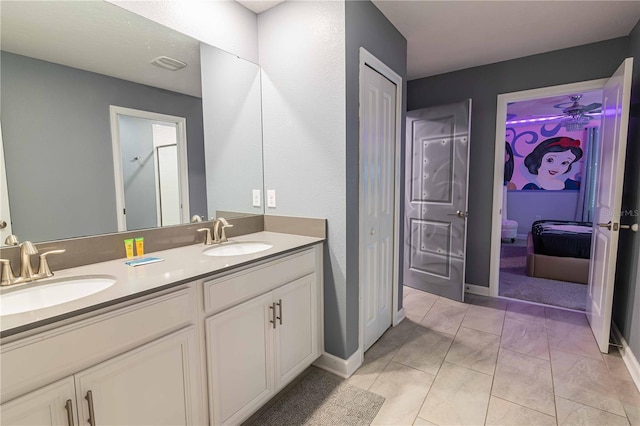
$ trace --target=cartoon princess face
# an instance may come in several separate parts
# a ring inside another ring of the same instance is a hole
[[[582,150],[579,146],[581,141],[566,137],[556,137],[544,141],[537,145],[535,149],[526,157],[524,163],[530,173],[537,176],[535,179],[535,183],[531,182],[522,189],[546,189],[550,190],[573,189],[579,188],[579,183],[570,179],[566,179],[564,175],[570,171],[572,164],[581,158],[583,154]]]
[[[572,163],[576,160],[576,156],[570,150],[556,153],[552,152],[543,155],[541,163],[538,169],[538,176],[548,179],[557,179],[568,171]]]

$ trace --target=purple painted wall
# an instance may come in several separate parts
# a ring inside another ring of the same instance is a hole
[[[579,191],[507,191],[507,219],[518,221],[518,234],[526,234],[531,231],[531,226],[534,221],[542,219],[567,220],[574,220],[578,201]]]

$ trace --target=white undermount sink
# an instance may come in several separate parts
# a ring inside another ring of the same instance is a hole
[[[36,310],[57,305],[86,297],[104,290],[116,283],[115,277],[107,276],[82,276],[72,278],[56,279],[43,283],[34,282],[25,284],[24,287],[16,290],[3,292],[0,296],[0,315],[2,316]]]
[[[256,253],[272,248],[274,245],[262,242],[227,242],[220,245],[209,248],[204,251],[204,254],[210,256],[218,256],[222,257],[244,255]]]

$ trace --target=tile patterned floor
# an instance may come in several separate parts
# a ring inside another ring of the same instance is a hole
[[[364,363],[347,382],[381,395],[387,399],[372,424],[389,425],[623,425],[640,426],[640,396],[618,352],[602,355],[599,351],[584,314],[499,299],[467,295],[467,303],[462,304],[406,287],[404,291],[404,305],[407,318],[396,327],[390,329],[366,352]]]

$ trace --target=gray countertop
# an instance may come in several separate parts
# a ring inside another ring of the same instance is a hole
[[[266,242],[274,246],[266,250],[252,254],[222,257],[204,256],[203,251],[212,247],[199,244],[151,253],[144,255],[162,258],[162,262],[133,267],[125,264],[128,259],[120,259],[56,271],[54,277],[30,283],[16,285],[2,289],[0,295],[29,286],[37,286],[60,280],[86,276],[109,276],[115,278],[116,283],[107,289],[86,297],[57,305],[32,311],[0,316],[0,337],[5,337],[121,302],[137,297],[202,278],[215,275],[238,267],[247,265],[301,248],[322,242],[324,238],[319,238],[271,232],[258,232],[228,239],[232,242]]]

